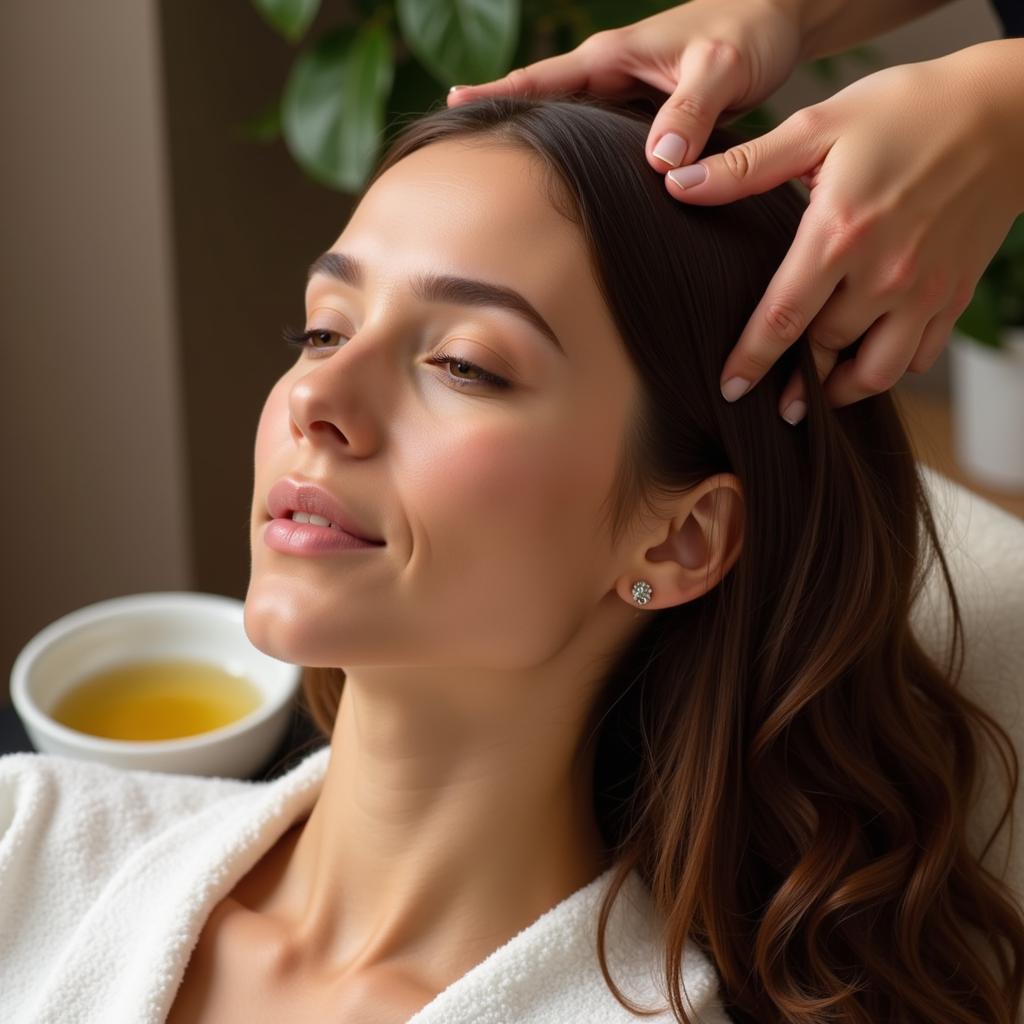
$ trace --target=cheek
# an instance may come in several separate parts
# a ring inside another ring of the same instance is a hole
[[[596,546],[597,523],[606,484],[600,461],[588,457],[583,430],[523,432],[521,422],[518,430],[478,431],[457,440],[448,434],[445,452],[420,460],[414,473],[406,478],[405,504],[417,517],[411,524],[415,552],[410,571],[411,589],[405,593],[418,625],[429,636],[442,637],[450,657],[449,623],[459,623],[459,649],[469,664],[475,659],[511,667],[531,665],[549,658],[589,611],[596,586],[607,572],[603,549]]]
[[[579,551],[593,553],[593,540],[600,503],[610,479],[607,456],[597,458],[595,433],[568,426],[553,431],[479,430],[458,439],[448,436],[445,449],[417,459],[417,469],[405,478],[410,487],[409,506],[418,510],[421,529],[429,535],[431,547],[466,566],[469,571],[488,572],[498,563],[511,564],[534,577],[555,561],[571,562]]]

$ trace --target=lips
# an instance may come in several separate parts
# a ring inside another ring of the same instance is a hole
[[[271,519],[290,518],[292,512],[299,511],[324,517],[349,534],[372,543],[385,544],[382,539],[374,536],[372,532],[361,526],[359,518],[346,507],[341,500],[314,482],[285,477],[274,484],[267,496],[267,509]]]

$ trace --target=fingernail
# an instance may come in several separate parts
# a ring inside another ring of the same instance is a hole
[[[743,395],[750,388],[750,382],[744,378],[738,377],[732,377],[725,382],[721,387],[721,391],[724,398],[730,402],[734,401]]]
[[[449,90],[449,94],[455,91],[461,89],[469,87],[465,85],[452,85]]]
[[[687,146],[686,140],[674,133],[667,133],[661,138],[653,151],[652,156],[663,161],[674,168],[683,161]]]
[[[669,171],[667,175],[674,183],[683,188],[691,187],[703,183],[708,177],[708,169],[705,164],[698,163]]]
[[[795,400],[788,405],[783,412],[782,417],[793,426],[804,417],[807,407],[805,402],[800,400]]]

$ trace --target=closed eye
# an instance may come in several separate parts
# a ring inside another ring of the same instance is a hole
[[[431,356],[427,361],[433,365],[459,366],[461,372],[473,373],[477,376],[468,378],[455,376],[449,371],[448,379],[458,387],[468,387],[481,384],[503,389],[511,387],[511,382],[484,369],[471,361],[442,351]],[[326,336],[336,335],[342,337],[339,332],[326,329],[312,329],[302,332],[297,332],[286,326],[282,332],[282,337],[286,344],[299,349],[303,352],[322,351],[320,347],[310,344],[315,339],[324,341]],[[326,346],[327,351],[333,350],[336,346]]]

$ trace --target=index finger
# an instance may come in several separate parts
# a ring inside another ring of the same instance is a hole
[[[620,69],[618,58],[623,47],[611,38],[612,30],[594,34],[570,51],[542,59],[524,67],[513,69],[501,78],[481,84],[452,86],[447,97],[448,106],[454,106],[461,102],[497,95],[538,96],[552,93],[588,90],[609,96],[624,93],[637,85],[635,77]]]
[[[756,386],[783,352],[798,339],[834,292],[846,272],[836,263],[825,259],[825,241],[816,220],[805,210],[790,248],[727,358],[720,377],[723,396],[728,401],[734,401]]]

